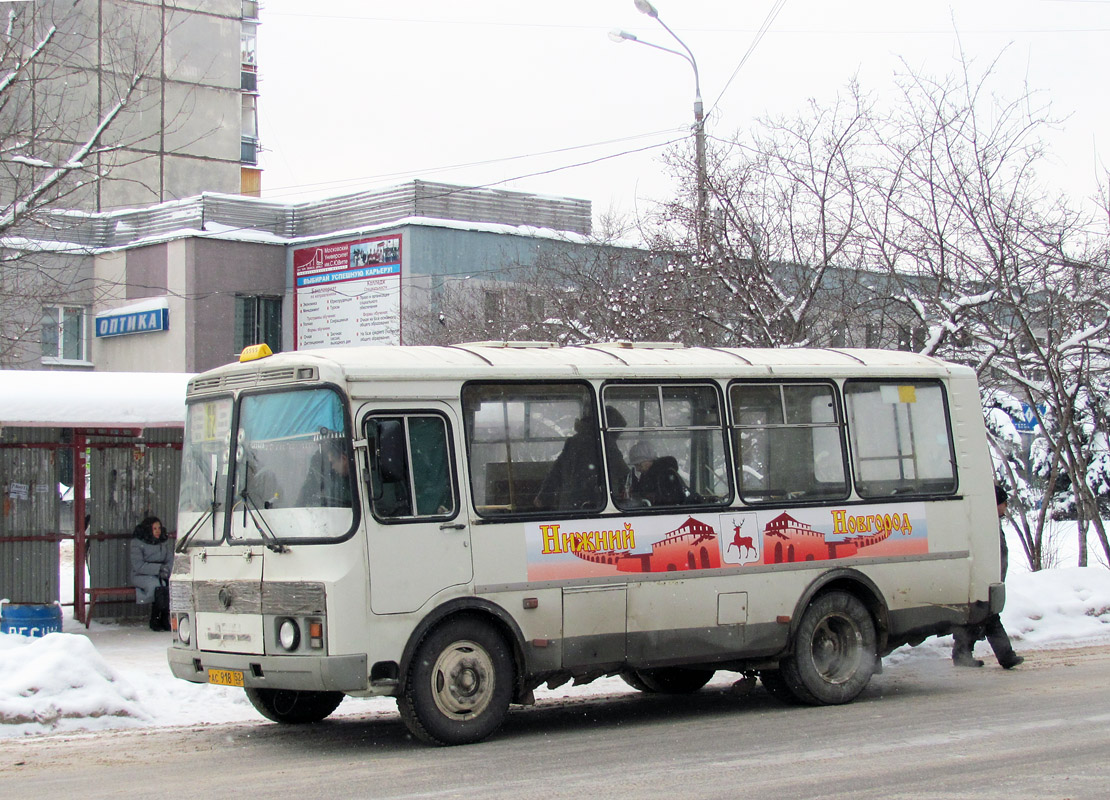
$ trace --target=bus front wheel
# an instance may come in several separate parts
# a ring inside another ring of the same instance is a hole
[[[855,699],[867,685],[875,670],[876,652],[876,635],[874,623],[867,609],[859,599],[845,592],[830,592],[816,598],[804,611],[794,638],[793,653],[780,663],[781,676],[791,693],[801,702],[813,705],[843,704]]]
[[[513,661],[504,638],[485,622],[475,619],[460,619],[434,629],[418,646],[410,664],[403,692],[398,698],[398,708],[405,725],[414,736],[428,743],[440,745],[468,744],[483,740],[498,728],[505,717],[512,694],[513,678]]]
[[[328,717],[338,706],[345,696],[340,692],[304,691],[261,688],[246,688],[245,692],[252,705],[266,718],[279,723],[302,724],[319,722]]]

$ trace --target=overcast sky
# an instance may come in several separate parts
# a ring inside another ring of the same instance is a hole
[[[583,198],[592,201],[595,215],[610,208],[629,215],[666,196],[670,185],[658,145],[688,134],[693,119],[694,71],[678,57],[631,42],[611,43],[607,32],[619,27],[655,44],[678,47],[658,22],[638,12],[632,0],[314,0],[265,0],[259,37],[260,124],[266,196],[285,199],[335,194],[393,185],[417,178]],[[1098,173],[1110,167],[1110,0],[894,0],[657,0],[659,15],[693,51],[698,63],[710,135],[727,136],[769,113],[795,113],[811,98],[827,102],[857,74],[864,88],[883,95],[903,59],[915,69],[938,75],[953,71],[959,47],[983,65],[999,57],[1000,88],[1014,96],[1026,80],[1067,122],[1051,142],[1057,159],[1045,178],[1078,197],[1094,193]]]

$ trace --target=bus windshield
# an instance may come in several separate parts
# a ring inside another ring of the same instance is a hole
[[[232,540],[338,539],[349,533],[354,520],[355,474],[348,427],[340,394],[330,389],[318,388],[247,395],[240,398],[237,426],[232,435],[229,424],[216,424],[212,436],[187,435],[184,458],[187,466],[183,476],[182,508],[197,511],[219,511],[223,506],[228,470],[221,464],[234,436],[233,469],[234,481],[229,514],[216,536],[199,530],[197,540],[223,539],[225,524]],[[230,398],[191,405],[190,422],[213,417],[220,421],[230,419]]]
[[[217,515],[226,503],[227,455],[230,448],[232,411],[233,401],[229,396],[189,404],[183,445],[179,509],[179,522],[185,534],[181,539],[202,540],[213,540],[222,536],[222,530],[217,531]]]

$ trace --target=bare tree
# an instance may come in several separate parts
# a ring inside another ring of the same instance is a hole
[[[88,0],[38,0],[33,3],[8,4],[0,24],[0,366],[20,363],[40,340],[43,305],[92,302],[91,270],[80,246],[44,247],[60,229],[88,223],[80,209],[97,210],[102,186],[107,180],[122,183],[143,181],[142,172],[131,167],[163,151],[166,138],[189,112],[187,105],[167,109],[164,93],[160,94],[162,43],[176,24],[171,12],[158,6],[129,3],[99,3]],[[158,199],[159,187],[151,186],[148,193]]]
[[[1028,90],[1011,99],[993,91],[994,63],[981,70],[961,59],[954,75],[935,78],[907,70],[897,78],[900,100],[881,110],[853,83],[842,98],[827,107],[815,103],[793,120],[762,120],[753,133],[717,143],[710,183],[716,214],[711,252],[693,253],[690,191],[693,169],[680,150],[671,162],[685,179],[685,193],[660,208],[658,250],[686,252],[691,283],[702,288],[687,311],[684,331],[694,329],[693,319],[714,327],[722,343],[771,345],[854,344],[894,346],[971,363],[987,388],[1000,388],[1046,416],[1036,473],[1025,476],[1042,491],[1069,487],[1072,514],[1082,530],[1091,525],[1106,556],[1110,556],[1098,507],[1099,471],[1106,460],[1105,412],[1095,398],[1106,379],[1110,282],[1106,252],[1106,228],[1045,188],[1037,178],[1047,132],[1055,123],[1050,109]],[[1041,499],[1028,494],[1015,510],[1035,517],[1018,523],[1033,568],[1044,564]]]
[[[1055,121],[1029,90],[1009,101],[990,91],[993,65],[978,74],[964,61],[957,75],[935,80],[911,73],[901,77],[902,99],[881,136],[887,154],[872,189],[883,202],[867,204],[873,258],[886,268],[896,299],[926,335],[920,351],[974,363],[985,385],[1005,388],[1020,397],[1040,417],[1045,446],[1038,460],[1039,475],[1050,495],[1063,481],[1073,492],[1074,507],[1062,512],[1075,515],[1081,532],[1092,523],[1106,554],[1106,535],[1086,476],[1095,460],[1098,438],[1089,436],[1094,420],[1089,388],[1105,365],[1108,273],[1092,257],[1090,227],[1092,222],[1038,182],[1036,169],[1045,157],[1044,134]],[[1018,529],[1032,568],[1044,566],[1043,537],[1047,506],[1031,496],[1014,508],[1020,517]]]

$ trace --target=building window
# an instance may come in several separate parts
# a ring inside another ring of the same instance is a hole
[[[252,94],[242,94],[241,161],[250,164],[257,164],[258,140],[257,111],[257,96]]]
[[[929,330],[924,326],[906,326],[900,325],[898,328],[898,350],[910,352],[921,352],[925,347]]]
[[[487,323],[492,323],[501,319],[502,315],[504,300],[503,292],[496,290],[485,290],[483,294],[483,304],[485,319]]]
[[[235,341],[235,353],[250,345],[266,343],[274,353],[281,351],[282,333],[281,329],[282,301],[281,297],[251,296],[236,296]]]
[[[257,76],[256,25],[244,23],[241,32],[241,87],[244,91],[256,92],[258,87]],[[244,14],[248,11],[244,8]]]
[[[81,307],[55,306],[46,306],[43,310],[41,329],[42,355],[43,361],[77,361],[84,362],[86,358],[85,344],[86,324],[86,310]]]
[[[253,69],[256,65],[257,61],[257,53],[256,49],[257,37],[255,25],[246,24],[242,26],[241,35],[241,63],[244,67],[248,66]]]

